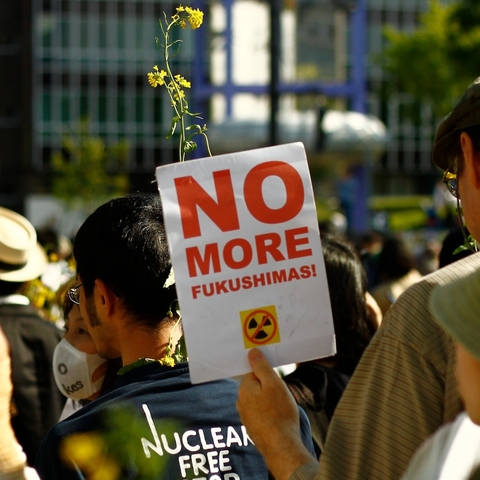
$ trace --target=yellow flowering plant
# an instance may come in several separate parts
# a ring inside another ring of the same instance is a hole
[[[151,430],[143,415],[130,405],[122,403],[108,406],[103,412],[99,421],[102,431],[94,432],[82,432],[70,435],[63,439],[59,448],[60,457],[65,466],[74,470],[80,469],[86,480],[119,480],[131,477],[131,468],[135,465],[135,479],[140,480],[150,480],[156,478],[161,478],[168,461],[168,456],[154,455],[147,459],[140,438],[151,438]],[[164,419],[160,422],[155,422],[156,429],[162,432],[162,436],[172,439],[178,429],[178,422]]]
[[[196,134],[204,137],[208,153],[211,157],[210,147],[206,132],[207,128],[206,124],[201,125],[197,124],[186,125],[185,117],[201,119],[200,114],[190,112],[184,89],[191,88],[191,83],[179,74],[173,74],[170,64],[170,50],[175,46],[177,54],[182,40],[171,41],[171,30],[175,27],[197,29],[202,25],[204,14],[200,9],[180,5],[169,20],[164,12],[164,19],[159,21],[160,26],[164,39],[155,38],[156,44],[162,51],[164,59],[164,69],[159,69],[158,65],[153,66],[153,71],[147,74],[149,84],[153,87],[164,87],[169,97],[174,113],[167,139],[172,137],[179,125],[179,161],[184,162],[185,154],[196,149],[197,145],[193,138]],[[184,336],[175,344],[173,340],[173,334],[181,319],[180,307],[175,300],[175,310],[178,316],[178,320],[173,327],[164,358],[160,359],[161,364],[172,367],[178,362],[188,360]],[[168,313],[169,318],[173,318],[173,304]],[[172,268],[170,275],[174,279]]]
[[[151,433],[145,425],[144,419],[139,417],[135,410],[123,404],[110,409],[102,418],[103,432],[90,432],[74,434],[66,437],[60,447],[60,455],[64,464],[73,469],[80,469],[85,475],[86,480],[119,480],[124,477],[125,471],[135,465],[138,480],[148,480],[161,477],[161,472],[166,468],[166,457],[158,456],[147,459],[138,438],[148,438]],[[159,21],[163,36],[163,42],[156,38],[157,46],[163,50],[165,69],[159,69],[157,64],[147,75],[149,84],[153,87],[164,87],[168,93],[174,113],[167,138],[171,138],[179,125],[179,161],[184,162],[186,153],[196,150],[197,145],[192,138],[197,134],[204,137],[209,155],[211,156],[205,125],[192,124],[187,126],[184,117],[201,118],[200,114],[190,112],[184,89],[191,88],[191,83],[179,74],[173,74],[170,65],[170,49],[176,45],[178,51],[181,40],[170,41],[171,29],[175,27],[198,29],[203,21],[203,13],[198,9],[179,6],[169,21],[164,13],[164,21]],[[181,312],[177,299],[170,306],[167,316],[173,323],[164,357],[158,361],[161,365],[172,367],[177,363],[188,359],[183,335],[175,342],[175,329],[180,328]],[[164,435],[175,436],[176,423],[163,420],[161,426]],[[175,281],[174,273],[172,268],[163,288],[169,288]]]
[[[191,83],[179,74],[173,74],[170,65],[170,52],[172,48],[176,47],[175,55],[180,48],[181,40],[171,40],[171,30],[175,27],[197,29],[203,24],[203,11],[186,6],[179,6],[170,20],[164,12],[164,19],[159,21],[160,26],[164,39],[155,38],[157,46],[162,50],[165,69],[159,69],[158,65],[153,66],[153,71],[147,74],[149,84],[155,88],[160,86],[165,88],[170,99],[174,113],[167,138],[171,138],[179,125],[179,162],[185,161],[185,154],[196,149],[197,145],[193,138],[196,134],[204,137],[209,155],[211,156],[210,147],[206,133],[207,129],[206,124],[196,124],[186,125],[185,117],[201,119],[200,113],[194,113],[190,112],[184,89],[191,88]]]
[[[181,313],[178,300],[175,300],[170,307],[169,311],[167,312],[167,316],[172,319],[177,316],[175,323],[172,328],[169,338],[169,342],[165,350],[165,356],[158,362],[163,365],[173,367],[176,363],[188,360],[184,335],[182,334],[176,343],[174,339],[174,333],[176,328],[180,328],[181,317]],[[174,313],[175,310],[176,316]]]

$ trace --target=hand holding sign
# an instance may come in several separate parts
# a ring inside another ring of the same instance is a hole
[[[243,374],[250,370],[245,350],[254,346],[264,346],[266,355],[274,366],[332,355],[335,351],[332,320],[312,188],[303,145],[297,143],[169,165],[157,168],[157,180],[164,210],[167,233],[176,279],[190,364],[191,378],[194,383]]]
[[[299,414],[297,405],[284,381],[280,379],[261,352],[257,348],[249,351],[248,355],[253,372],[245,376],[239,388],[239,394],[237,406],[242,423],[246,426],[248,434],[262,454],[273,477],[278,480],[289,479],[292,473],[301,465],[315,460],[302,443],[299,425]]]

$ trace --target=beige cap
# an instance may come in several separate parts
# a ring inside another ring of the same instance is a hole
[[[44,272],[48,262],[47,256],[42,246],[37,243],[37,238],[35,230],[32,224],[24,217],[13,211],[0,207],[0,280],[12,282],[22,282],[32,280],[38,277]]]

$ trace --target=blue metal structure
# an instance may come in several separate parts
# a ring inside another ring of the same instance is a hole
[[[308,82],[280,84],[279,89],[280,93],[292,93],[296,94],[315,93],[321,93],[328,97],[343,97],[351,100],[351,110],[365,113],[366,87],[365,59],[366,47],[366,0],[357,0],[357,7],[350,15],[350,36],[351,74],[349,79],[344,83]],[[199,103],[209,99],[215,92],[225,95],[227,119],[232,113],[232,100],[234,95],[239,93],[268,94],[268,85],[234,85],[232,78],[233,61],[232,56],[232,8],[235,0],[222,0],[226,13],[225,45],[226,57],[226,82],[222,85],[212,85],[206,82],[208,63],[205,58],[205,45],[208,29],[201,29],[196,33],[195,54],[195,62],[193,75],[195,101]],[[208,4],[208,0],[200,0],[195,5],[205,12]]]
[[[351,110],[363,113],[366,111],[366,72],[365,67],[367,18],[366,14],[367,0],[357,0],[355,9],[349,15],[350,43],[349,47],[350,61],[350,75],[345,83],[309,82],[290,83],[286,84],[281,82],[277,86],[279,94],[305,94],[320,93],[328,97],[341,97],[349,100]],[[212,85],[207,82],[209,76],[208,71],[207,37],[208,29],[200,29],[196,37],[193,76],[193,105],[194,111],[208,112],[207,102],[213,94],[220,93],[224,96],[226,104],[226,115],[229,119],[232,114],[233,95],[240,93],[247,93],[261,95],[266,95],[270,94],[269,85],[235,85],[232,78],[233,61],[232,54],[232,9],[235,0],[223,0],[223,4],[226,14],[226,26],[224,34],[226,58],[226,82],[222,85]],[[352,214],[349,222],[352,232],[358,233],[364,231],[368,224],[368,214],[367,203],[369,191],[369,171],[368,158],[364,165],[355,166],[352,172],[356,182],[356,200],[352,206]],[[195,5],[203,11],[207,10],[209,0],[198,0]],[[196,156],[205,156],[205,150],[199,145]]]

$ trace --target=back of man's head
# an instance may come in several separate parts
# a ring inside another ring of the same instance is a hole
[[[170,256],[167,243],[160,198],[156,195],[137,193],[126,197],[113,199],[100,207],[88,217],[78,231],[74,243],[74,254],[77,264],[77,271],[87,295],[92,295],[95,279],[102,279],[121,300],[124,308],[133,321],[138,321],[147,326],[155,327],[166,315],[172,303],[176,298],[175,285],[163,288],[171,270]]]

